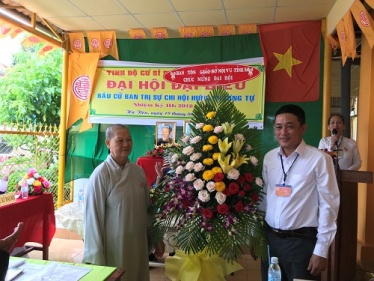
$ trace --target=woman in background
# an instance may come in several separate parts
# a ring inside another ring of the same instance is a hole
[[[345,128],[345,124],[344,117],[339,114],[334,114],[329,117],[328,123],[328,128],[331,133],[331,136],[324,138],[320,140],[318,148],[331,152],[336,151],[339,165],[340,169],[345,170],[358,170],[361,166],[361,160],[359,151],[355,140],[348,138],[343,136],[343,132]]]

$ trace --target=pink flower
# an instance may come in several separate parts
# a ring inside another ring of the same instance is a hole
[[[46,189],[49,189],[50,185],[50,182],[48,180],[44,179],[43,184]]]

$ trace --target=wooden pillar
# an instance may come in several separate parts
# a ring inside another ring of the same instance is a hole
[[[362,160],[362,165],[361,170],[374,171],[374,112],[374,52],[370,47],[364,35],[362,36],[361,53],[360,76],[360,87],[358,101],[358,113],[357,142]],[[369,260],[374,261],[374,189],[374,185],[372,184],[360,184],[358,199],[358,242],[362,245],[361,252],[358,258],[360,260]]]
[[[341,71],[341,113],[343,116],[345,120],[345,125],[344,136],[350,138],[351,129],[350,118],[350,114],[351,108],[350,104],[351,84],[351,71],[352,59],[348,58],[344,66],[342,66]]]

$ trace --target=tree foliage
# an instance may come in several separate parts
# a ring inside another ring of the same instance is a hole
[[[25,49],[24,48],[13,56],[13,63],[12,67],[3,78],[0,79],[0,115],[0,122],[15,123],[55,124],[59,125],[60,121],[61,99],[62,61],[62,52],[59,50],[55,50],[44,56],[40,56],[38,52],[42,46],[38,46]]]

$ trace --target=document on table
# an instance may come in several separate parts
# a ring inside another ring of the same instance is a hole
[[[77,281],[87,274],[91,269],[89,268],[59,263],[52,262],[44,265],[26,262],[15,269],[22,270],[22,272],[13,280],[20,281]]]

